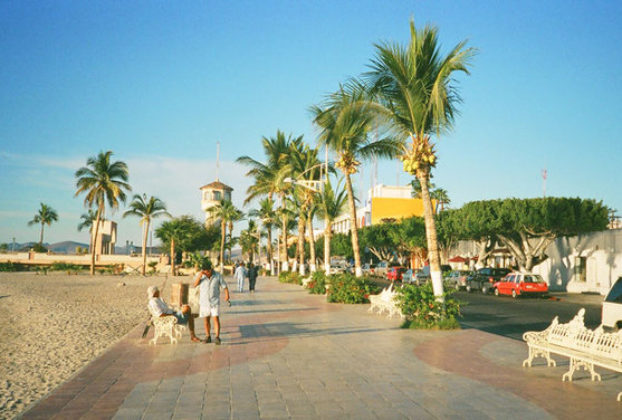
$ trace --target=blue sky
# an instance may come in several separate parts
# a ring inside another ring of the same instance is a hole
[[[42,201],[57,209],[61,219],[46,230],[46,243],[70,239],[88,242],[88,233],[75,230],[84,209],[82,198],[75,198],[74,172],[100,150],[113,150],[116,158],[128,162],[133,190],[164,199],[173,215],[190,214],[201,217],[199,187],[215,179],[215,142],[221,141],[220,179],[234,188],[234,201],[240,206],[249,181],[233,160],[243,154],[261,159],[260,137],[275,135],[277,128],[315,143],[316,135],[307,110],[348,77],[362,74],[374,53],[374,43],[384,41],[407,42],[410,17],[420,26],[428,22],[439,26],[441,42],[447,49],[464,39],[479,50],[470,75],[457,77],[464,102],[453,132],[438,140],[439,163],[432,182],[448,191],[454,208],[476,199],[542,196],[542,168],[548,169],[547,195],[595,198],[622,212],[620,189],[622,58],[621,2],[521,1],[512,2],[484,1],[324,1],[302,2],[269,1],[205,2],[136,1],[126,2],[25,1],[0,3],[0,242],[37,240],[38,228],[26,226]],[[119,222],[119,245],[128,240],[141,243],[137,219],[121,219],[122,209],[111,217]],[[410,181],[395,162],[381,162],[378,181],[387,184]],[[355,179],[359,191],[366,191],[370,182],[369,166]]]

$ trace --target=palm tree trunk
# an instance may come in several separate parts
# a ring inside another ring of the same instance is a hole
[[[329,219],[325,219],[324,243],[324,268],[326,275],[330,275],[330,244],[332,232],[332,227]]]
[[[272,240],[271,227],[267,227],[267,238],[268,242],[267,246],[268,260],[270,269],[270,273],[273,277],[275,274],[275,272],[273,263],[273,259]]]
[[[316,261],[315,242],[313,230],[313,224],[311,218],[310,218],[307,231],[308,231],[310,240],[309,239],[310,249],[310,272],[313,273],[316,271]]]
[[[224,253],[226,234],[226,223],[223,218],[221,221],[221,243],[220,247],[219,264],[220,273],[224,276]]]
[[[95,225],[92,242],[91,258],[90,273],[92,275],[94,275],[95,265],[95,258],[96,248],[97,250],[96,242],[98,234],[100,220],[101,212],[102,211],[101,206],[98,206],[98,208],[96,216]]]
[[[355,267],[355,277],[362,277],[362,269],[361,265],[359,244],[358,237],[358,233],[356,215],[356,210],[353,191],[350,175],[347,172],[345,175],[350,214],[351,230],[351,238],[354,257]]]
[[[287,216],[283,213],[282,220],[282,246],[280,260],[281,258],[281,271],[289,271],[288,257],[287,252]],[[282,209],[285,210],[286,205],[285,201],[285,197],[283,194],[281,198],[282,202]]]
[[[173,238],[171,238],[170,252],[171,264],[171,275],[174,276],[175,276],[175,239]]]
[[[305,240],[304,235],[305,237],[305,222],[302,212],[299,216],[298,225],[298,243],[297,245],[299,261],[299,274],[304,277],[306,274],[304,263],[305,263],[305,252],[304,248]]]
[[[233,223],[231,220],[229,223],[229,261],[233,260],[232,259],[232,237]]]
[[[44,230],[44,224],[43,222],[41,223],[40,238],[39,245],[41,245],[42,246]]]
[[[434,294],[438,300],[442,301],[443,291],[442,276],[440,264],[440,258],[435,224],[434,213],[429,191],[429,172],[416,173],[421,185],[421,193],[424,209],[424,218],[426,230],[426,234],[428,249],[428,256],[430,263],[430,272]]]
[[[148,220],[146,221],[145,230],[143,235],[142,254],[143,260],[142,271],[142,275],[145,276],[146,272],[146,248],[149,229],[150,221]]]

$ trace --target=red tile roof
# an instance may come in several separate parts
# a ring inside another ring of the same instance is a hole
[[[230,187],[219,181],[215,181],[211,183],[200,187],[201,190],[206,188],[213,189],[218,189],[222,190],[233,191],[233,188]]]

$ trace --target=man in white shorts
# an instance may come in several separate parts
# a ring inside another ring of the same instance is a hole
[[[199,286],[199,302],[200,310],[199,317],[204,317],[206,336],[205,343],[211,343],[210,324],[210,318],[214,316],[215,344],[219,345],[221,341],[219,337],[220,331],[219,311],[220,297],[220,288],[224,289],[225,295],[225,300],[230,304],[230,296],[227,284],[220,273],[213,271],[212,262],[205,258],[201,265],[201,271],[196,275],[194,287]]]

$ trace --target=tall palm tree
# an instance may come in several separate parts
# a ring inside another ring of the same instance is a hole
[[[126,163],[121,161],[112,162],[111,157],[113,153],[111,150],[106,152],[100,152],[97,156],[88,158],[86,166],[79,169],[75,172],[77,190],[74,196],[77,196],[82,193],[86,193],[84,202],[86,206],[91,207],[95,205],[97,209],[91,254],[91,260],[90,273],[94,275],[96,243],[100,221],[105,212],[106,202],[113,211],[118,208],[120,201],[125,203],[126,197],[126,191],[132,191],[128,182],[129,178],[129,171]]]
[[[81,231],[86,228],[89,230],[89,235],[90,239],[89,246],[89,253],[93,244],[93,233],[92,228],[97,215],[96,211],[92,210],[93,209],[88,209],[87,213],[83,213],[80,217],[81,222],[77,226],[78,231]],[[102,220],[106,220],[103,217]]]
[[[421,184],[421,194],[424,205],[424,212],[432,281],[435,295],[440,299],[443,293],[439,251],[429,186],[430,173],[436,162],[435,144],[430,137],[451,129],[461,99],[453,78],[456,72],[463,72],[467,74],[471,59],[475,53],[474,48],[466,48],[466,41],[460,42],[445,56],[441,54],[437,28],[429,25],[422,30],[417,30],[412,19],[410,25],[410,42],[405,47],[399,44],[385,43],[375,45],[376,55],[370,65],[370,71],[365,74],[370,93],[376,96],[378,106],[377,111],[388,119],[391,129],[404,143],[401,159],[405,170],[418,178]]]
[[[236,208],[228,214],[228,221],[227,219],[229,231],[229,247],[228,245],[229,253],[229,260],[233,259],[231,255],[232,255],[233,239],[233,226],[235,222],[241,221],[244,217],[244,213]]]
[[[297,137],[287,136],[278,129],[276,136],[270,138],[262,137],[262,144],[267,161],[263,163],[247,156],[241,156],[236,161],[250,167],[246,175],[252,177],[256,180],[247,190],[246,204],[255,198],[262,196],[268,196],[271,200],[275,195],[279,197],[281,209],[285,208],[286,204],[285,199],[291,192],[293,187],[291,183],[286,181],[292,174],[292,167],[289,161],[292,142],[302,142],[302,136]],[[282,247],[279,251],[279,258],[282,271],[289,271],[289,267],[286,248]],[[282,239],[281,244],[286,243],[287,229],[287,212],[282,211],[281,230]]]
[[[31,226],[35,224],[39,224],[41,225],[39,245],[42,246],[44,233],[44,226],[46,225],[51,226],[52,223],[58,220],[58,215],[56,211],[51,207],[43,203],[40,203],[40,207],[39,209],[31,221],[28,222],[28,226]]]
[[[273,261],[272,242],[272,228],[275,224],[277,219],[274,207],[274,202],[269,196],[259,202],[259,209],[254,209],[249,212],[249,216],[258,218],[262,224],[267,233],[267,249],[268,259],[270,266],[270,271],[271,275],[275,274]]]
[[[308,212],[313,202],[315,191],[308,185],[304,184],[305,181],[317,181],[320,179],[322,163],[319,159],[317,149],[313,149],[301,142],[293,142],[291,145],[290,160],[292,163],[292,174],[295,179],[293,199],[298,210],[298,244],[299,272],[303,277],[305,274],[305,253],[304,248],[306,224],[311,221]]]
[[[248,228],[242,231],[240,235],[240,244],[242,251],[248,253],[249,257],[249,261],[252,263],[254,260],[254,255],[257,250],[259,242],[259,237],[258,228],[256,223],[253,219],[249,219],[248,224]]]
[[[374,157],[384,157],[391,158],[396,156],[399,150],[399,143],[390,138],[375,139],[369,136],[376,124],[376,114],[372,105],[367,99],[367,94],[362,85],[355,81],[342,85],[337,92],[327,97],[323,107],[313,106],[311,110],[315,123],[320,129],[319,143],[326,146],[337,154],[338,160],[335,165],[344,173],[350,213],[350,223],[352,243],[355,263],[355,276],[362,276],[356,212],[355,198],[352,186],[351,176],[358,172],[359,160],[368,159]]]
[[[146,248],[149,229],[151,223],[153,219],[162,216],[173,217],[167,212],[165,203],[159,199],[152,196],[147,199],[146,194],[140,195],[136,194],[129,205],[130,209],[123,214],[123,218],[130,215],[140,217],[140,223],[143,227],[142,256],[143,259],[142,272],[143,277],[146,271]]]
[[[226,237],[227,225],[228,222],[238,217],[241,212],[236,208],[230,200],[222,200],[217,204],[207,210],[212,218],[220,220],[221,234],[221,239],[219,261],[219,268],[221,273],[223,273],[224,267],[224,254]]]
[[[346,191],[339,185],[334,190],[329,180],[327,182],[317,200],[317,210],[318,216],[324,218],[325,225],[324,234],[324,268],[327,275],[330,274],[330,244],[332,232],[332,223],[338,216],[342,214],[346,207],[347,195]]]

